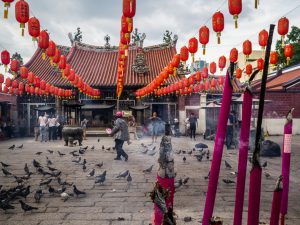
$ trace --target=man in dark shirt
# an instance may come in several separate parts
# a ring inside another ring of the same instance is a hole
[[[193,114],[195,113],[191,113],[189,118],[190,128],[190,136],[191,140],[193,137],[195,141],[196,127],[197,125],[198,127],[197,119],[195,115]]]

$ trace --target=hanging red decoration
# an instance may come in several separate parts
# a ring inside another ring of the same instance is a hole
[[[70,71],[71,67],[70,64],[66,64],[65,68],[63,72],[63,76],[66,77],[68,77],[70,75]]]
[[[62,75],[63,73],[63,71],[66,67],[66,59],[64,55],[61,55],[60,58],[58,66],[61,71]]]
[[[209,40],[209,28],[205,26],[202,26],[199,30],[199,41],[202,45],[203,51],[203,55],[205,55],[206,45],[208,44]]]
[[[274,51],[270,53],[270,64],[275,65],[277,64],[278,60],[278,56],[277,52]]]
[[[16,75],[19,69],[19,61],[15,59],[13,59],[12,61],[11,59],[10,70],[11,70],[13,75]]]
[[[248,76],[250,76],[252,73],[252,65],[251,64],[247,64],[246,67],[245,71]]]
[[[210,81],[207,79],[204,84],[204,87],[205,91],[209,91],[210,87]]]
[[[8,8],[10,7],[10,3],[11,3],[15,0],[2,0],[4,3],[4,8],[5,6],[4,13],[4,19],[7,19],[8,17]]]
[[[195,81],[195,75],[190,75],[188,79],[189,85],[193,85]]]
[[[20,82],[18,86],[18,90],[22,92],[23,92],[25,87],[23,82]]]
[[[45,90],[46,88],[46,81],[45,80],[41,80],[40,83],[40,88],[41,90]]]
[[[218,44],[222,43],[220,41],[221,32],[223,31],[224,27],[224,15],[219,11],[215,13],[214,12],[212,19],[212,23],[213,29],[217,34]]]
[[[257,59],[257,69],[259,70],[263,70],[264,64],[264,60],[262,58],[258,58],[260,59]]]
[[[195,74],[195,80],[198,82],[200,82],[202,77],[201,78],[201,74],[198,70]]]
[[[18,87],[18,83],[17,80],[14,80],[12,83],[12,88],[17,88]]]
[[[223,71],[224,67],[225,69],[226,63],[226,57],[224,56],[220,56],[222,57],[219,57],[218,65],[221,71]]]
[[[39,95],[40,91],[38,90],[41,90],[37,87],[35,87],[34,91],[35,95]]]
[[[38,36],[40,35],[40,24],[39,20],[35,17],[31,17],[28,21],[28,31],[30,36],[32,36],[32,40],[35,41],[37,41]]]
[[[3,50],[1,53],[1,61],[5,68],[5,72],[7,72],[7,67],[10,62],[10,54],[7,50]]]
[[[123,14],[126,18],[127,17],[131,18],[135,16],[136,8],[136,0],[123,0]]]
[[[219,76],[218,78],[218,82],[221,87],[224,83],[224,77],[223,76]]]
[[[284,38],[287,33],[288,33],[289,27],[289,20],[285,17],[283,17],[279,19],[277,29],[278,27],[278,33],[281,35],[282,45],[284,45]]]
[[[205,80],[208,76],[208,69],[205,65],[202,69],[202,76]]]
[[[133,22],[132,18],[127,17],[123,16],[122,15],[121,22],[121,31],[124,33],[131,33],[133,28]]]
[[[181,47],[180,52],[180,59],[185,65],[185,63],[188,59],[189,57],[188,48],[186,46],[182,46],[184,47]]]
[[[21,67],[20,68],[20,75],[22,79],[27,79],[28,75],[28,71],[27,67],[23,66]]]
[[[57,48],[56,47],[55,54],[52,60],[53,60],[53,63],[58,64],[60,60],[61,53],[59,49]]]
[[[193,86],[193,89],[194,93],[198,93],[199,91],[199,85],[197,84]]]
[[[236,78],[239,79],[242,77],[242,70],[239,68],[237,68],[236,71]]]
[[[72,82],[75,80],[75,70],[71,69],[70,72],[70,76],[69,74],[68,79],[71,83]]]
[[[4,75],[0,73],[0,85],[1,87],[3,82],[4,84]]]
[[[3,89],[3,93],[8,93],[9,90],[7,86],[4,86]]]
[[[230,14],[233,15],[233,18],[235,22],[235,28],[238,28],[238,15],[241,13],[242,9],[242,0],[228,0],[228,5]]]
[[[212,79],[211,82],[211,86],[213,89],[216,88],[217,82],[215,79]]]
[[[287,59],[287,64],[288,66],[291,58],[292,58],[293,54],[293,46],[291,44],[287,44],[286,46],[285,44],[284,50],[284,54]]]
[[[234,49],[231,49],[230,54],[230,62],[236,62],[238,59],[238,50],[236,48],[232,48]]]
[[[6,77],[5,84],[6,87],[10,87],[12,84],[12,82],[10,78],[8,77],[7,79]]]
[[[29,84],[33,84],[35,77],[34,73],[33,72],[29,72],[28,75],[28,79],[27,80]]]
[[[120,40],[122,44],[127,45],[130,43],[130,37],[131,39],[130,33],[123,33],[121,30],[120,35]]]
[[[52,63],[52,59],[55,55],[56,49],[56,45],[54,41],[49,41],[49,44],[47,50],[46,48],[46,53],[50,60],[51,65]]]
[[[45,56],[45,52],[49,45],[49,36],[47,32],[43,30],[42,32],[41,30],[38,40],[38,44],[39,48],[41,48],[43,52],[42,53],[42,58],[45,59],[46,55]]]
[[[40,82],[41,80],[39,76],[35,76],[34,81],[34,86],[36,87],[40,87]]]
[[[243,52],[246,57],[246,61],[247,60],[252,52],[252,45],[251,41],[247,40],[243,42]]]
[[[260,30],[259,37],[259,44],[262,48],[264,50],[267,44],[268,38],[268,33],[264,28],[261,32]]]
[[[25,22],[26,23],[27,23],[29,19],[29,6],[27,2],[23,0],[19,0],[15,5],[15,14],[16,20],[20,23],[20,27],[22,32],[21,33],[23,37],[24,35]]]
[[[210,73],[214,75],[216,72],[216,63],[215,62],[211,62],[209,66],[210,68]]]
[[[188,49],[191,54],[192,58],[192,62],[194,62],[194,54],[197,52],[198,48],[198,40],[194,37],[190,39],[189,38],[189,42]]]

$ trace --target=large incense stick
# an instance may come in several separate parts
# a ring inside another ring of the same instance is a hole
[[[223,94],[222,98],[222,102],[220,110],[220,114],[218,124],[215,142],[213,155],[211,167],[210,172],[210,177],[206,197],[205,207],[202,221],[202,225],[208,225],[213,213],[214,206],[219,176],[221,163],[224,144],[224,139],[225,139],[227,123],[230,110],[231,101],[233,89],[231,81],[233,74],[234,67],[234,63],[231,63],[226,75],[226,77]]]
[[[272,205],[270,221],[270,225],[278,225],[279,221],[280,208],[282,197],[282,187],[281,189],[280,185],[282,178],[282,176],[280,176],[277,181],[276,184],[276,186],[273,195]]]
[[[248,215],[248,220],[247,225],[258,225],[259,223],[260,198],[261,192],[261,177],[262,171],[261,166],[259,160],[259,156],[261,148],[261,128],[263,116],[264,105],[266,86],[268,71],[270,54],[273,36],[275,25],[271,24],[269,30],[269,34],[267,46],[265,56],[264,66],[261,83],[260,95],[259,104],[258,117],[256,131],[255,148],[253,152],[252,167],[250,174],[249,194]]]
[[[284,138],[283,142],[282,161],[282,168],[283,184],[283,188],[281,206],[280,210],[281,216],[281,224],[284,225],[285,217],[286,213],[287,215],[288,201],[289,184],[290,166],[291,148],[292,128],[292,124],[293,126],[292,119],[292,113],[294,109],[291,109],[288,114],[286,118],[287,118],[287,121],[284,127]]]

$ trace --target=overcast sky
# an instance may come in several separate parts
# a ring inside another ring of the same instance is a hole
[[[198,31],[201,26],[205,24],[210,28],[210,41],[207,47],[207,55],[203,56],[201,50],[196,54],[196,58],[201,58],[209,61],[216,60],[222,55],[228,56],[229,52],[232,47],[237,47],[240,51],[242,42],[247,39],[251,40],[253,44],[253,49],[260,49],[258,45],[258,34],[260,30],[264,29],[268,30],[269,23],[275,23],[277,26],[277,20],[285,14],[290,21],[290,25],[296,25],[300,26],[300,7],[286,15],[292,9],[300,5],[300,0],[261,0],[258,9],[254,9],[254,0],[243,0],[243,9],[239,19],[239,28],[234,30],[234,23],[232,17],[229,13],[227,0],[137,0],[136,14],[134,18],[134,27],[139,29],[140,32],[145,32],[147,36],[144,43],[145,46],[162,43],[163,33],[167,29],[178,35],[179,39],[177,45],[177,49],[187,44],[189,38],[194,36],[198,38]],[[83,42],[95,45],[105,45],[104,36],[107,34],[111,36],[111,45],[118,45],[119,41],[119,37],[122,0],[27,0],[30,6],[31,12],[31,16],[36,16],[40,21],[42,28],[48,30],[50,34],[50,38],[58,44],[70,46],[70,42],[67,35],[70,32],[74,33],[79,26],[83,33]],[[6,48],[11,54],[18,51],[23,57],[26,63],[34,53],[36,48],[33,44],[26,28],[25,37],[21,37],[18,23],[15,19],[14,6],[14,2],[9,10],[9,20],[2,20],[3,6],[1,1],[0,10],[1,14],[0,25],[0,51]],[[225,27],[221,37],[221,45],[217,45],[217,41],[215,33],[211,29],[211,16],[218,8],[225,14]],[[277,28],[274,39],[278,39]],[[3,71],[3,66],[0,71]]]

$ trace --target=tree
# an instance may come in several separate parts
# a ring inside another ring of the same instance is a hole
[[[291,59],[289,66],[292,65],[294,65],[300,63],[300,28],[297,27],[292,25],[291,30],[287,35],[287,39],[285,40],[285,44],[292,44],[293,48],[294,55],[293,56]],[[287,67],[286,59],[284,55],[284,46],[283,48],[282,43],[281,39],[276,41],[276,50],[278,54],[278,65],[280,69]]]

